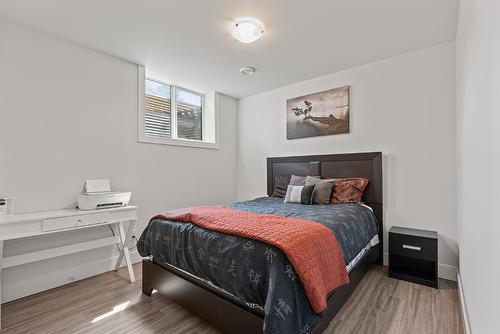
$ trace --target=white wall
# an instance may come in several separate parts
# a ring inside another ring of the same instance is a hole
[[[221,96],[221,150],[211,150],[137,143],[137,65],[4,22],[0,23],[0,194],[14,197],[17,212],[75,207],[75,195],[80,192],[85,178],[111,178],[113,188],[132,190],[134,203],[141,208],[137,236],[152,213],[172,208],[200,204],[218,204],[265,195],[266,189],[265,159],[269,156],[374,151],[384,151],[385,226],[399,225],[433,229],[440,233],[440,270],[442,276],[452,278],[457,261],[456,226],[454,79],[455,67],[455,44],[449,43],[322,77],[242,99],[239,103],[226,96]],[[285,99],[345,84],[351,85],[351,134],[287,141],[285,131]],[[4,302],[109,269],[116,252],[108,247],[101,249],[7,269],[2,272],[2,294]],[[78,240],[84,240],[109,233],[106,229],[97,228],[93,231],[68,233],[46,238],[33,238],[7,243],[5,253],[9,255]]]
[[[457,132],[458,174],[458,216],[459,220],[460,272],[471,328],[474,333],[500,333],[500,287],[498,282],[500,275],[500,244],[498,240],[500,229],[498,208],[500,201],[500,47],[498,40],[500,29],[500,2],[492,0],[461,0],[457,40]]]
[[[386,230],[395,225],[437,230],[440,236],[439,247],[440,276],[455,279],[457,260],[455,138],[455,48],[453,43],[447,43],[407,54],[241,99],[239,105],[238,196],[240,200],[266,195],[266,158],[273,156],[324,154],[351,152],[382,151],[384,167],[384,216]],[[343,85],[351,85],[351,134],[291,140],[286,139],[286,99]]]
[[[138,237],[151,214],[167,209],[202,204],[220,204],[232,202],[236,198],[237,101],[223,95],[220,99],[221,110],[220,150],[212,150],[137,143],[137,65],[4,22],[0,22],[0,194],[15,198],[15,208],[17,212],[70,208],[75,206],[76,194],[82,191],[84,180],[88,178],[110,178],[113,188],[132,191],[132,203],[139,206]],[[109,269],[112,256],[117,255],[110,246],[97,250],[7,269],[2,272],[2,296],[4,302],[24,295],[56,286]],[[99,228],[90,232],[75,232],[42,239],[38,238],[6,242],[5,251],[7,255],[83,239],[109,234],[109,230]]]

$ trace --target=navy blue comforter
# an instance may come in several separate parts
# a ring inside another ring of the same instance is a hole
[[[138,242],[138,251],[143,256],[153,256],[155,262],[170,264],[205,280],[230,293],[250,306],[263,309],[265,314],[264,325],[264,333],[308,333],[320,317],[311,308],[301,283],[287,257],[279,249],[261,242],[222,233],[207,230],[190,223],[155,219],[149,223]],[[369,208],[356,204],[318,205],[284,204],[281,198],[266,197],[248,201],[235,203],[229,206],[233,209],[301,218],[318,222],[332,229],[339,243],[347,266],[370,242],[378,232],[376,218]]]

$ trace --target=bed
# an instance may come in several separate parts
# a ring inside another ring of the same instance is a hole
[[[319,314],[312,311],[300,283],[285,255],[266,244],[236,236],[205,230],[193,224],[159,219],[153,219],[141,237],[139,248],[142,255],[149,255],[151,259],[143,261],[143,292],[149,296],[154,289],[196,314],[215,327],[226,333],[262,333],[264,328],[266,333],[321,333],[335,316],[364,275],[373,264],[382,264],[383,221],[382,164],[381,152],[346,154],[267,158],[267,194],[272,195],[276,175],[317,175],[326,178],[366,177],[370,180],[363,197],[364,204],[314,205],[284,204],[280,198],[266,197],[244,202],[234,203],[231,207],[236,210],[301,218],[316,221],[332,229],[342,249],[350,283],[336,289],[329,294],[326,310]],[[244,275],[237,271],[244,271]]]

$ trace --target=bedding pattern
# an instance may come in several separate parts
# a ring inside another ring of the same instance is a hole
[[[153,219],[143,233],[138,244],[139,253],[143,256],[153,256],[155,262],[170,264],[205,280],[237,297],[251,307],[263,308],[265,314],[264,325],[264,333],[308,333],[319,318],[309,303],[302,284],[286,255],[277,248],[258,241],[204,229],[193,224],[171,220]],[[333,231],[338,241],[346,264],[353,260],[362,249],[366,247],[377,233],[377,225],[373,213],[367,208],[357,204],[321,205],[310,206],[297,204],[284,204],[280,198],[266,197],[230,205],[233,209],[264,214],[274,214],[286,217],[294,217],[319,222]]]
[[[179,221],[193,223],[201,228],[263,242],[270,246],[274,246],[283,251],[293,267],[304,287],[305,292],[313,309],[317,313],[323,312],[327,306],[327,296],[329,292],[350,282],[341,251],[337,241],[331,230],[321,224],[303,219],[270,214],[261,214],[228,208],[211,206],[202,206],[190,208],[170,211],[152,218],[151,220],[159,219]]]

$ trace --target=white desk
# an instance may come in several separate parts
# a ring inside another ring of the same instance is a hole
[[[115,244],[120,245],[121,251],[114,270],[119,268],[124,256],[128,269],[130,282],[135,282],[135,278],[129,252],[129,242],[137,217],[137,207],[133,206],[86,211],[74,209],[20,214],[9,216],[0,216],[0,329],[1,327],[1,274],[2,268],[6,268],[88,250]],[[83,229],[103,225],[110,225],[114,232],[114,236],[48,249],[3,258],[3,245],[5,240],[9,240],[55,233],[66,231]],[[122,224],[126,221],[130,222],[126,233]]]

